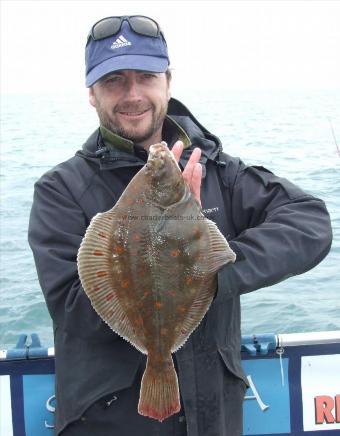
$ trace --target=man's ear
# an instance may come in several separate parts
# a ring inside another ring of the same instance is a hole
[[[165,73],[167,84],[167,96],[168,102],[171,98],[171,90],[172,74],[170,69],[168,69]]]
[[[170,82],[168,82],[167,97],[168,102],[171,98],[171,91]]]
[[[90,104],[94,107],[96,107],[96,99],[94,93],[94,92],[92,85],[89,89],[89,100]]]

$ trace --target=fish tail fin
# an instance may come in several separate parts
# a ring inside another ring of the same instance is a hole
[[[178,381],[171,354],[170,353],[168,358],[160,364],[154,364],[152,361],[152,357],[148,356],[146,368],[142,379],[138,409],[139,414],[159,420],[161,422],[166,418],[180,411],[180,405]]]

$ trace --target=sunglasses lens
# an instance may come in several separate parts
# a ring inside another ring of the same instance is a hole
[[[157,23],[151,19],[147,17],[139,16],[131,16],[130,18],[129,16],[129,21],[130,25],[135,32],[143,35],[153,37],[157,37],[159,34],[159,28]]]
[[[103,39],[112,35],[118,32],[120,28],[121,24],[121,19],[118,17],[109,17],[100,21],[93,26],[92,32],[92,36],[94,40],[98,40]]]
[[[129,23],[133,31],[139,34],[152,37],[159,37],[160,31],[158,24],[153,20],[147,17],[141,16],[120,17],[108,17],[101,20],[95,24],[92,28],[90,35],[95,40],[101,40],[118,33],[121,27],[122,20],[126,19]]]

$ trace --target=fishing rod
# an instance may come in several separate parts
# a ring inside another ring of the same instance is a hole
[[[334,130],[333,125],[330,118],[328,116],[328,120],[330,124],[333,137],[334,141],[336,146],[337,152],[340,158],[340,149],[338,144],[336,138]]]

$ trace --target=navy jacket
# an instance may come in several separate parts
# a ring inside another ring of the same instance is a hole
[[[189,436],[223,435],[223,414],[229,404],[223,405],[223,385],[205,376],[207,368],[213,361],[218,381],[225,369],[246,382],[240,363],[240,294],[274,284],[291,276],[305,272],[320,262],[329,251],[331,243],[330,219],[323,202],[305,192],[285,179],[279,178],[264,168],[247,166],[238,159],[223,153],[220,141],[206,130],[180,102],[171,99],[168,114],[185,130],[191,141],[191,146],[184,151],[181,161],[183,167],[195,146],[202,148],[203,179],[201,197],[203,210],[208,218],[215,221],[237,255],[237,263],[224,267],[218,274],[218,288],[215,300],[200,325],[176,355],[181,394],[183,399]],[[144,356],[110,330],[95,313],[79,281],[76,259],[78,249],[87,227],[94,215],[112,208],[133,176],[146,163],[139,155],[117,150],[96,153],[101,146],[101,135],[96,130],[74,157],[47,172],[36,184],[29,228],[29,242],[34,254],[39,279],[54,326],[56,362],[57,433],[70,422],[79,418],[87,407],[103,396],[130,386],[139,367],[143,362]],[[215,401],[213,417],[211,413],[211,400]]]

